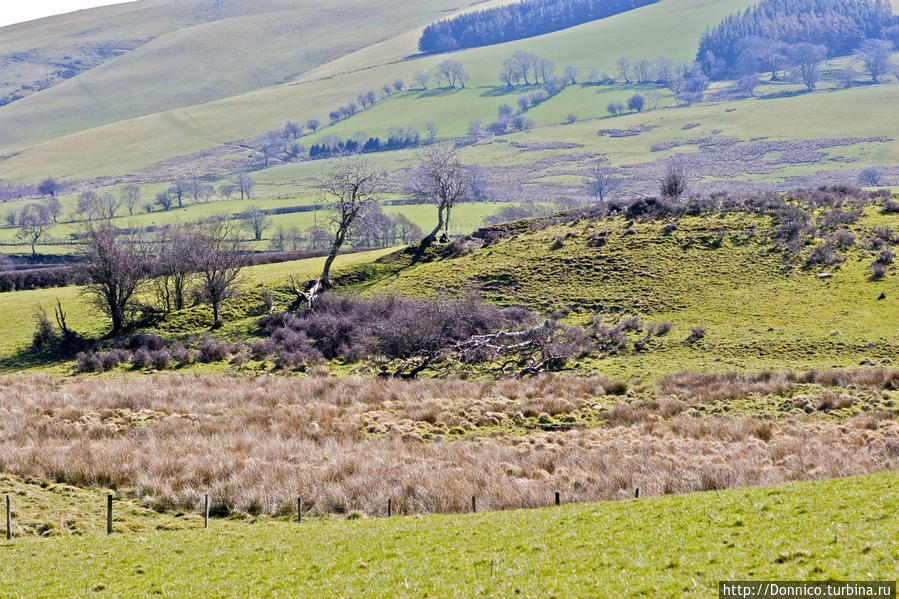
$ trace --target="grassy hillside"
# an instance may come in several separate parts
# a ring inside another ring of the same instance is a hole
[[[431,0],[391,8],[361,1],[335,3],[310,0],[300,3],[282,0],[207,2],[191,0],[187,2],[145,1],[45,19],[3,28],[0,57],[25,56],[25,61],[10,61],[3,78],[9,83],[24,82],[61,62],[93,60],[96,66],[69,79],[60,79],[50,88],[1,108],[0,118],[0,148],[17,147],[123,119],[216,100],[286,81],[309,69],[415,27],[423,25],[457,6],[446,0]],[[97,50],[111,54],[101,61],[96,55]]]
[[[778,222],[774,217],[742,213],[716,214],[644,221],[618,217],[583,218],[550,226],[537,222],[533,231],[524,222],[500,240],[458,256],[412,264],[409,253],[388,256],[370,266],[371,277],[358,287],[369,295],[386,291],[414,295],[430,295],[447,290],[459,292],[471,287],[481,291],[487,299],[502,305],[524,305],[565,314],[574,322],[584,322],[593,311],[615,319],[637,313],[647,321],[672,321],[674,331],[646,352],[607,356],[585,364],[586,368],[621,377],[654,375],[686,369],[708,371],[853,366],[864,360],[890,364],[897,348],[892,324],[899,312],[899,298],[892,275],[880,280],[871,277],[872,252],[863,248],[872,230],[885,225],[894,229],[899,225],[897,215],[883,215],[878,207],[868,206],[864,217],[849,228],[859,241],[840,265],[806,266],[812,251],[830,232],[804,246],[800,255],[792,256],[776,248],[772,241]],[[706,327],[707,335],[699,345],[685,342],[693,325]]]
[[[328,111],[360,94],[401,77],[408,81],[417,70],[429,70],[447,56],[433,56],[402,60],[404,56],[415,54],[415,36],[404,36],[402,45],[378,44],[314,73],[314,77],[201,105],[149,115],[58,137],[52,141],[24,147],[20,143],[0,144],[0,149],[18,153],[0,162],[0,177],[25,181],[43,176],[47,164],[53,164],[58,176],[82,178],[129,173],[170,157],[279,128],[288,118],[302,121],[314,117],[325,120]],[[463,62],[472,75],[471,87],[495,86],[501,60],[517,48],[527,48],[563,65],[569,61],[586,69],[593,67],[614,71],[617,57],[652,58],[663,55],[682,60],[691,60],[700,32],[725,15],[750,4],[750,0],[667,0],[641,9],[536,38],[454,53],[452,57]],[[461,111],[465,123],[474,118],[488,119],[503,98],[493,98]],[[35,123],[35,127],[17,127],[34,140],[47,136],[39,130],[47,123]],[[446,111],[460,116],[459,104],[442,102]],[[443,134],[453,134],[459,129],[458,122],[444,124]],[[0,111],[0,127],[14,116]],[[91,146],[89,155],[76,150]],[[23,115],[16,115],[16,122],[21,124]],[[675,37],[666,33],[673,30],[679,31]],[[356,64],[364,66],[361,70],[353,70]],[[154,140],[148,149],[146,139]]]
[[[446,596],[485,594],[500,596],[635,596],[706,597],[717,593],[717,581],[730,579],[777,580],[892,580],[899,560],[894,540],[899,533],[895,488],[899,474],[887,473],[839,480],[676,496],[646,500],[578,505],[514,512],[347,521],[324,520],[292,523],[264,521],[253,524],[213,521],[211,529],[117,535],[107,538],[91,533],[77,539],[22,540],[2,543],[9,558],[0,574],[0,594],[8,597],[79,595],[95,592],[116,596],[148,594],[236,596],[288,594],[346,596]]]

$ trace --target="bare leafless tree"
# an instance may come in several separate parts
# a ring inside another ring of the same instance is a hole
[[[191,281],[196,276],[195,251],[198,244],[198,238],[187,229],[180,227],[163,227],[158,234],[155,256],[152,264],[153,283],[160,308],[166,312],[183,309]]]
[[[201,292],[204,299],[213,310],[213,328],[222,327],[221,309],[222,303],[234,294],[240,272],[246,262],[238,225],[224,217],[220,217],[204,224],[196,234],[196,240],[194,252],[194,259]]]
[[[126,207],[130,215],[134,215],[134,210],[140,200],[140,190],[138,186],[134,185],[128,185],[121,190],[121,201]]]
[[[126,324],[129,312],[132,307],[135,294],[147,280],[148,274],[145,258],[145,247],[139,238],[121,235],[109,221],[88,222],[84,232],[85,242],[82,251],[82,275],[86,282],[84,293],[93,300],[94,305],[112,320],[112,333],[119,333]]]
[[[49,211],[43,204],[30,204],[21,210],[18,221],[20,229],[18,236],[27,240],[31,247],[32,254],[36,256],[36,246],[38,242],[52,225],[52,219]]]
[[[237,185],[226,183],[220,186],[218,191],[221,198],[226,201],[230,200],[232,196],[237,189]]]
[[[301,293],[312,307],[317,296],[331,287],[330,269],[356,220],[372,203],[376,202],[376,195],[382,188],[387,173],[373,167],[369,162],[360,156],[356,155],[338,159],[329,170],[322,175],[318,187],[328,202],[330,227],[333,234],[331,246],[320,277]],[[295,291],[300,292],[296,286]]]
[[[255,183],[251,176],[246,173],[238,173],[236,180],[237,190],[240,193],[241,199],[251,199]]]
[[[437,145],[427,148],[418,167],[413,173],[411,183],[412,191],[417,195],[435,204],[438,210],[438,221],[436,226],[426,238],[430,242],[434,241],[442,230],[448,235],[451,212],[456,203],[464,200],[468,192],[469,183],[465,167],[459,159],[457,150],[451,145]]]
[[[41,203],[47,210],[54,223],[58,222],[58,218],[62,212],[62,205],[59,199],[54,196],[50,196],[42,201]]]
[[[111,193],[107,192],[97,201],[97,207],[98,217],[104,219],[114,219],[120,205],[119,200],[114,197]]]
[[[673,158],[667,162],[666,170],[661,182],[660,189],[662,197],[673,199],[677,199],[681,197],[686,190],[688,185],[688,178],[684,167],[680,160]]]
[[[586,179],[587,189],[591,196],[601,202],[606,200],[610,194],[620,187],[621,183],[621,179],[615,176],[617,171],[604,160],[596,160],[591,165],[588,175]]]
[[[244,226],[253,234],[256,241],[260,241],[264,232],[271,227],[271,220],[262,209],[254,205],[250,205],[247,210],[240,216]]]

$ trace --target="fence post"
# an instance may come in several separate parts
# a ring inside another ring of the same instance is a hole
[[[208,528],[209,514],[209,496],[207,492],[204,496],[204,528]]]
[[[298,522],[302,522],[302,498],[298,496],[297,501],[297,514]]]
[[[387,516],[390,517],[392,516],[392,501],[389,497],[387,507]]]
[[[113,498],[112,494],[107,494],[107,534],[112,534],[112,508]]]
[[[635,489],[635,498],[639,498],[640,496],[640,489],[641,488],[637,487]]]
[[[560,505],[560,492],[556,491],[555,494],[555,505],[558,506]]]
[[[477,512],[476,501],[476,497],[474,496],[473,495],[471,499],[472,511],[473,513]]]
[[[6,498],[6,539],[11,541],[11,506],[10,497],[7,493]]]

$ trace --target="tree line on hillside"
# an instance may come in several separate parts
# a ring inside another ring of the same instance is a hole
[[[419,50],[424,53],[431,54],[500,43],[544,34],[617,14],[656,2],[659,0],[525,0],[518,3],[464,14],[434,23],[426,27],[419,40]]]
[[[888,0],[763,0],[745,11],[728,16],[718,25],[704,33],[699,44],[697,59],[707,77],[718,78],[746,73],[750,70],[771,72],[775,80],[782,64],[793,58],[793,62],[808,61],[810,54],[820,55],[819,62],[827,56],[849,55],[866,40],[897,36],[896,20]],[[808,45],[815,46],[815,50],[809,50]]]

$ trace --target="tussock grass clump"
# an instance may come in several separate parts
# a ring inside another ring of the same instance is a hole
[[[675,375],[659,383],[679,396],[645,401],[615,397],[627,389],[611,379],[544,376],[494,381],[426,380],[262,376],[254,378],[164,375],[125,379],[6,377],[0,387],[0,468],[13,474],[86,487],[108,487],[162,509],[198,509],[206,492],[230,512],[283,514],[302,496],[311,513],[380,513],[390,497],[397,513],[462,512],[475,494],[484,510],[544,506],[548,491],[561,491],[570,502],[630,497],[636,485],[647,495],[850,475],[899,466],[893,447],[899,440],[899,427],[893,414],[879,409],[848,420],[773,420],[748,416],[700,416],[685,389],[702,398],[780,392],[793,380],[809,379],[881,386],[889,377],[885,372],[809,372],[802,375]],[[605,422],[589,428],[577,425],[580,416],[596,409],[597,402],[611,406],[601,414]],[[538,432],[523,434],[502,427],[530,422]],[[494,427],[490,436],[467,434],[481,426]]]

